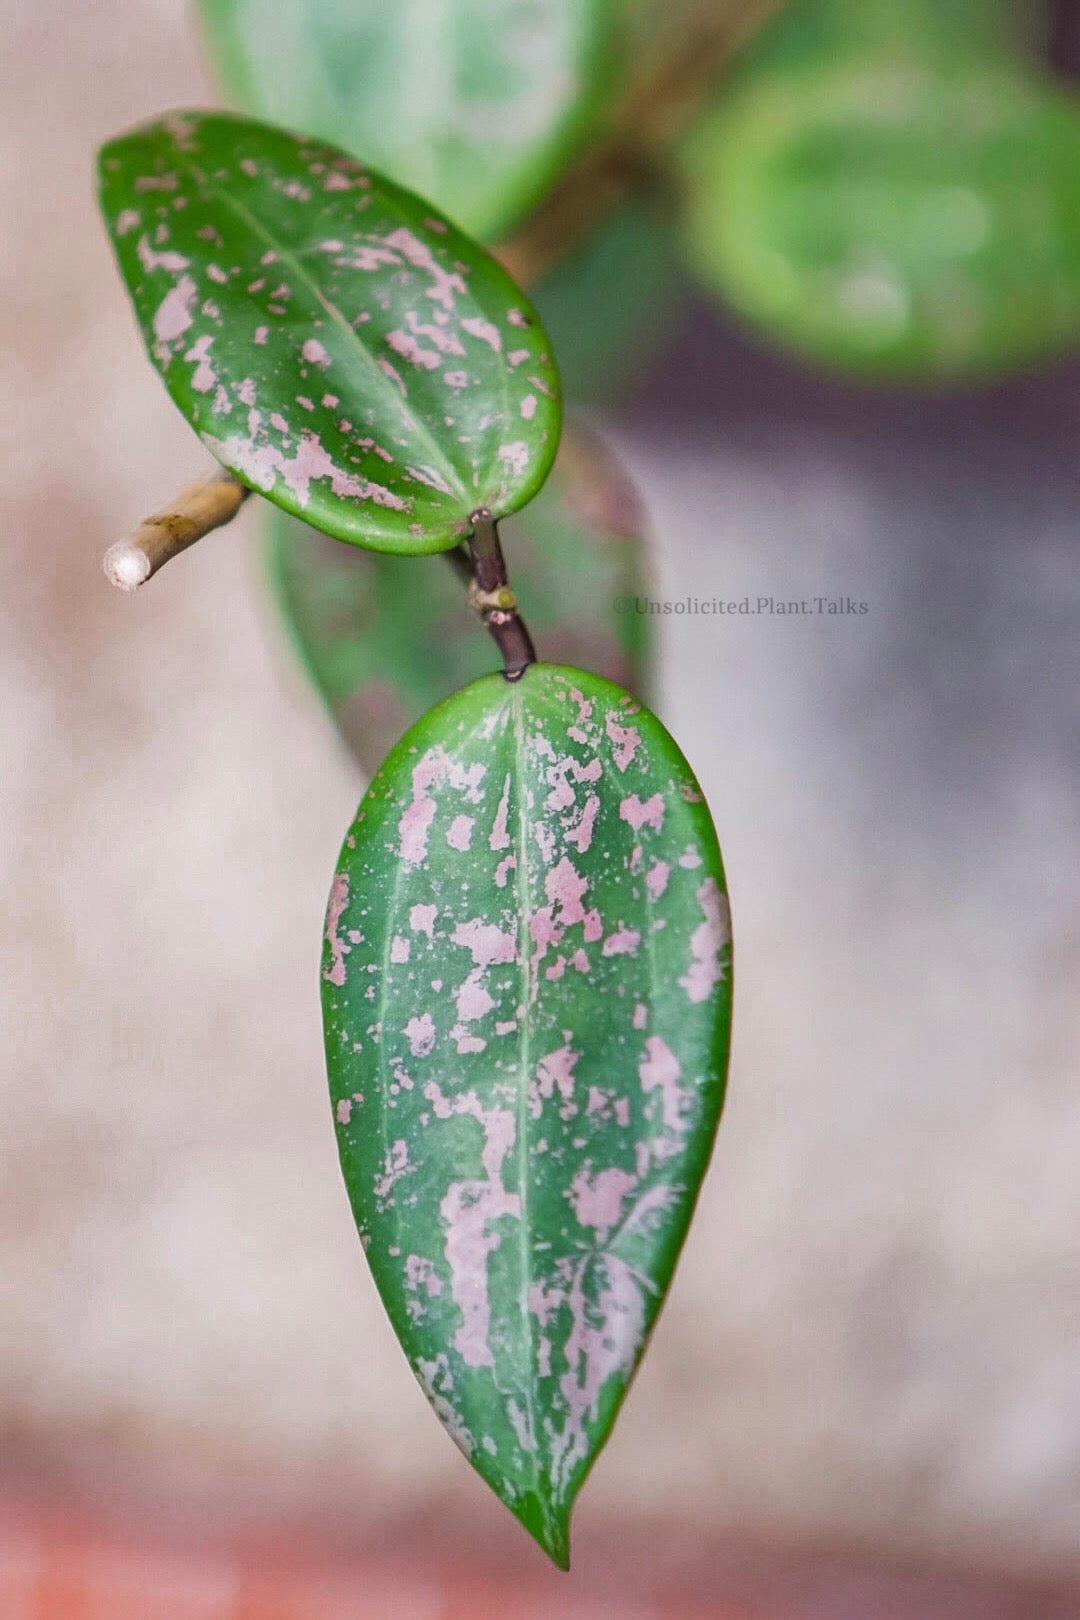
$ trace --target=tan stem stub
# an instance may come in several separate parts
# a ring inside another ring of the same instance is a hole
[[[168,507],[144,520],[130,536],[117,542],[108,549],[103,560],[104,571],[112,584],[126,592],[134,591],[171,559],[208,533],[232,520],[250,491],[223,468],[215,475],[184,487]]]

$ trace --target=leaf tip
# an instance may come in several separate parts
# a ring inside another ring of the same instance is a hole
[[[513,1510],[518,1520],[559,1569],[566,1572],[570,1567],[569,1522],[570,1510],[537,1494],[531,1493],[513,1504]]]

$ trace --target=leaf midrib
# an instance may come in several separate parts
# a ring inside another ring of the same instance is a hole
[[[467,506],[469,499],[456,468],[448,459],[426,423],[413,412],[381,368],[352,325],[334,303],[324,294],[296,251],[284,246],[260,218],[230,194],[212,185],[206,172],[191,164],[191,169],[208,197],[212,198],[241,220],[278,255],[283,265],[296,275],[310,294],[347,336],[356,353],[362,358],[381,402],[389,402],[423,446],[430,465],[438,467],[456,493],[463,509]]]
[[[523,688],[530,675],[527,670],[511,690],[514,783],[518,800],[515,888],[518,908],[518,934],[521,942],[520,976],[523,1013],[518,1051],[517,1138],[517,1164],[520,1202],[521,1308],[527,1346],[527,1373],[524,1390],[533,1447],[530,1457],[535,1490],[540,1480],[538,1453],[539,1438],[534,1393],[537,1359],[529,1293],[532,1280],[529,1232],[529,1163],[527,1130],[529,1077],[531,1072],[529,934],[532,895],[527,854],[527,839]]]
[[[527,856],[527,816],[524,786],[524,708],[520,681],[510,689],[510,732],[512,740],[511,787],[516,791],[518,804],[515,879],[519,923],[521,996],[524,1013],[519,1025],[516,1113],[516,1156],[520,1206],[518,1225],[521,1279],[521,1310],[528,1352],[526,1377],[518,1387],[527,1408],[530,1433],[536,1445],[529,1457],[534,1492],[540,1497],[544,1479],[539,1460],[539,1436],[534,1386],[536,1363],[535,1336],[529,1300],[531,1246],[528,1233],[528,1087],[531,1063],[528,928],[532,897]],[[390,1070],[384,1042],[379,1041],[377,1060],[378,1133],[385,1161],[390,1143],[386,1102]],[[386,927],[382,944],[382,967],[375,1015],[381,1024],[386,1020],[388,988],[392,981],[390,951],[394,929]],[[401,889],[409,873],[405,861],[397,861],[387,915],[399,916]],[[396,1237],[402,1237],[401,1217],[395,1200],[394,1211]],[[483,722],[477,721],[473,735]]]

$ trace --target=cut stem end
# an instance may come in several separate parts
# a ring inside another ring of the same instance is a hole
[[[127,593],[135,591],[168,561],[214,529],[228,523],[236,515],[249,492],[232,474],[223,469],[211,477],[189,485],[182,489],[170,507],[144,520],[131,535],[109,547],[103,560],[104,573],[113,585]]]
[[[150,558],[142,548],[128,540],[121,540],[109,547],[103,558],[104,572],[112,584],[122,591],[129,592],[136,590],[150,576],[152,569]]]

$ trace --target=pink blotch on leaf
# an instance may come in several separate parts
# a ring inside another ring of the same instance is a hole
[[[650,900],[657,901],[666,890],[671,870],[669,863],[656,859],[646,876],[645,881]]]
[[[481,917],[457,924],[451,937],[453,943],[469,949],[475,966],[482,968],[498,963],[511,963],[515,960],[516,944],[514,933],[502,930],[498,925],[486,923]]]
[[[415,1057],[427,1056],[434,1047],[436,1032],[433,1020],[429,1012],[409,1019],[404,1031],[405,1036],[409,1043],[411,1053]]]
[[[699,1003],[707,999],[713,988],[724,977],[724,970],[719,960],[720,953],[730,940],[730,915],[727,898],[720,890],[714,879],[708,877],[697,890],[697,898],[705,919],[692,933],[690,943],[692,961],[687,973],[677,981],[691,1002]]]
[[[441,357],[438,351],[425,349],[416,336],[401,330],[394,330],[387,335],[387,343],[400,356],[409,363],[430,371],[438,368],[441,363]]]
[[[301,353],[304,360],[322,369],[326,369],[331,363],[329,354],[323,344],[317,338],[307,338],[302,346]]]
[[[417,904],[411,907],[409,917],[410,928],[415,932],[424,932],[429,939],[433,939],[433,931],[438,909],[434,904],[430,905]]]
[[[684,1129],[682,1114],[683,1093],[678,1084],[682,1071],[679,1062],[661,1036],[648,1036],[645,1042],[645,1055],[639,1061],[638,1070],[643,1091],[647,1094],[658,1088],[661,1094],[662,1119],[665,1129],[676,1134]]]
[[[564,856],[554,869],[547,874],[545,888],[547,900],[560,908],[555,921],[562,927],[567,927],[584,920],[585,914],[581,901],[588,886],[588,880],[580,876],[568,858]]]
[[[579,1225],[607,1231],[621,1220],[623,1202],[637,1184],[637,1176],[613,1166],[598,1172],[591,1181],[586,1171],[582,1170],[575,1175],[570,1185],[570,1197]]]
[[[489,847],[494,851],[502,850],[509,847],[510,839],[507,827],[509,793],[510,789],[510,777],[508,773],[505,778],[502,792],[489,840]]]
[[[578,823],[566,836],[566,842],[574,844],[581,854],[586,853],[591,846],[596,819],[600,808],[600,801],[597,795],[590,794]]]
[[[441,747],[428,750],[412,771],[412,801],[402,812],[398,823],[400,859],[414,865],[419,864],[426,856],[428,831],[436,813],[435,802],[429,791],[445,771],[446,757]]]
[[[634,757],[641,740],[638,730],[633,727],[623,727],[618,724],[613,713],[609,712],[606,717],[605,724],[607,735],[613,746],[613,758],[619,772],[625,772]]]
[[[574,1086],[573,1071],[581,1055],[568,1045],[564,1045],[540,1059],[537,1066],[535,1085],[539,1098],[549,1098],[557,1091],[565,1102],[572,1098]],[[538,1106],[534,1112],[540,1112]]]
[[[446,271],[436,260],[430,247],[419,239],[405,227],[400,227],[385,238],[385,246],[402,254],[409,264],[428,273],[432,279],[426,295],[449,310],[454,310],[457,293],[465,294],[466,289],[465,282],[459,273]]]
[[[467,852],[470,846],[471,836],[475,818],[462,814],[455,817],[447,831],[446,838],[448,845],[459,852]]]
[[[165,296],[154,317],[153,326],[155,336],[161,343],[170,343],[180,337],[192,324],[191,310],[197,296],[196,284],[190,276],[185,275]]]
[[[345,958],[350,948],[349,944],[341,938],[339,930],[341,919],[349,900],[349,879],[346,873],[337,873],[333,881],[328,907],[325,929],[325,939],[331,950],[332,962],[323,975],[327,981],[339,987],[344,985],[346,978]]]
[[[500,353],[502,348],[501,335],[493,324],[483,318],[471,317],[461,320],[461,327],[466,332],[489,345],[496,354]]]
[[[467,977],[456,993],[456,1009],[458,1018],[462,1024],[478,1020],[483,1017],[495,1007],[495,1001],[480,982],[480,970],[474,969]]]
[[[405,1260],[405,1280],[407,1289],[414,1291],[424,1288],[430,1296],[438,1296],[442,1291],[442,1284],[431,1260],[411,1254]]]
[[[471,1115],[481,1125],[485,1138],[480,1160],[486,1177],[451,1183],[439,1207],[446,1237],[444,1254],[450,1271],[451,1295],[462,1316],[452,1342],[467,1367],[495,1366],[489,1338],[491,1316],[487,1277],[488,1259],[501,1240],[495,1223],[503,1217],[521,1217],[520,1195],[506,1191],[502,1182],[502,1164],[515,1144],[516,1122],[513,1111],[502,1109],[485,1110],[472,1090],[451,1100],[445,1097],[436,1083],[431,1081],[424,1089],[438,1119],[446,1119],[454,1115]]]
[[[209,352],[214,340],[213,335],[203,333],[184,355],[184,363],[195,364],[196,368],[191,379],[191,386],[195,392],[208,393],[215,387],[217,380],[216,373],[209,357]]]
[[[655,831],[660,831],[664,816],[664,803],[661,794],[657,793],[644,803],[635,793],[620,801],[620,818],[628,823],[635,831],[639,831],[643,825],[648,825]]]
[[[494,876],[495,885],[501,888],[505,887],[508,880],[509,872],[516,867],[517,863],[515,854],[509,854],[499,861],[495,869]]]

